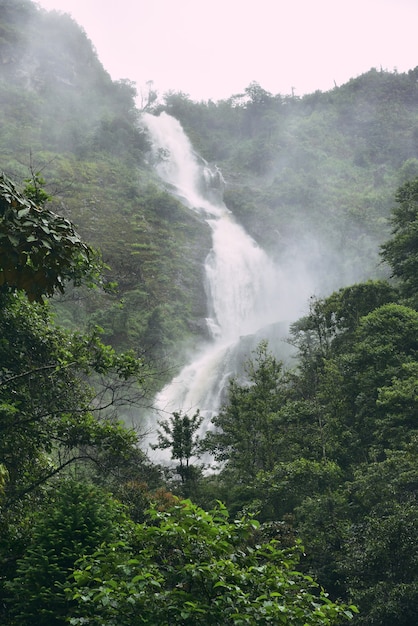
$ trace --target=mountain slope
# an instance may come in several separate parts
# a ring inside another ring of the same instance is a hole
[[[120,347],[133,346],[157,361],[174,354],[181,355],[177,347],[202,336],[206,306],[201,267],[210,245],[210,233],[205,223],[188,210],[166,190],[148,163],[148,139],[140,123],[141,114],[135,103],[135,86],[128,80],[112,82],[82,28],[66,15],[42,10],[29,0],[0,0],[0,126],[1,168],[20,184],[32,173],[40,172],[54,198],[50,208],[70,218],[86,241],[100,248],[109,267],[108,278],[119,282],[119,297],[74,295],[74,301],[58,304],[59,319],[75,326],[92,321],[104,327],[105,339]],[[240,222],[284,269],[297,266],[310,277],[309,288],[320,296],[351,282],[388,273],[380,264],[379,245],[388,237],[388,219],[397,185],[418,173],[418,103],[417,70],[401,74],[373,70],[327,93],[316,92],[301,98],[270,94],[254,83],[242,93],[220,102],[193,102],[184,94],[169,93],[153,108],[156,114],[163,110],[179,119],[199,154],[220,166],[226,180],[225,201]]]

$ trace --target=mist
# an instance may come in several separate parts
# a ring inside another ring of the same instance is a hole
[[[242,94],[216,103],[198,103],[181,93],[171,93],[147,106],[155,119],[164,111],[182,127],[175,137],[166,133],[174,144],[160,148],[172,156],[185,136],[190,143],[174,164],[150,155],[150,140],[135,104],[135,87],[128,81],[112,81],[87,36],[71,17],[32,8],[26,14],[15,12],[13,19],[23,32],[18,45],[1,48],[4,144],[6,166],[24,180],[24,165],[31,153],[45,176],[60,181],[61,191],[54,200],[56,208],[72,218],[87,241],[101,248],[112,278],[120,285],[121,308],[106,300],[60,311],[69,324],[89,323],[91,318],[104,329],[106,340],[118,347],[134,347],[179,373],[189,360],[202,357],[208,344],[240,340],[240,347],[224,361],[223,381],[237,371],[258,341],[268,337],[272,349],[287,359],[286,338],[288,326],[306,313],[310,296],[323,297],[345,285],[388,274],[379,259],[379,247],[389,233],[390,212],[400,172],[412,171],[418,155],[414,133],[416,76],[413,71],[403,74],[374,70],[324,94],[318,91],[304,96],[272,94],[256,83],[251,83]],[[195,174],[202,177],[190,196],[189,171],[183,181],[178,178],[191,149]],[[222,281],[241,294],[231,309],[218,292],[228,292]],[[221,263],[219,249],[225,249],[232,255]],[[242,238],[244,244],[239,251],[230,246]],[[249,249],[252,255],[240,266],[235,257],[244,259]],[[185,406],[186,411],[198,404],[195,398]],[[396,104],[391,115],[387,102]],[[248,280],[236,281],[238,274]]]
[[[149,418],[145,448],[156,441],[155,430],[159,419],[174,412],[190,413],[199,410],[203,420],[201,434],[211,428],[211,418],[218,410],[225,399],[229,379],[243,371],[243,365],[261,340],[269,339],[272,343],[272,349],[282,358],[290,352],[285,342],[289,321],[299,313],[312,286],[303,263],[293,263],[284,268],[277,265],[245,231],[224,203],[222,193],[226,183],[218,167],[211,167],[194,150],[179,122],[163,112],[158,116],[144,113],[141,123],[148,134],[151,147],[150,161],[168,187],[191,211],[201,215],[211,232],[212,242],[210,251],[202,261],[202,278],[207,298],[207,315],[205,320],[208,338],[203,340],[189,360],[178,373],[157,395],[154,401],[155,411]],[[160,462],[169,458],[159,452],[149,454]]]

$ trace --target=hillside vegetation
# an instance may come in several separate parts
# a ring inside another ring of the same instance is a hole
[[[31,1],[7,2],[1,1],[3,35],[0,40],[0,76],[2,169],[21,185],[35,171],[46,181],[46,191],[53,196],[50,207],[73,221],[82,237],[93,246],[100,248],[104,261],[109,267],[108,280],[118,282],[118,299],[83,299],[84,294],[74,295],[75,301],[59,308],[60,319],[76,326],[85,324],[90,319],[104,328],[106,337],[114,345],[123,348],[132,345],[148,354],[150,359],[162,359],[195,332],[196,321],[205,314],[205,299],[200,279],[202,255],[209,246],[209,234],[186,209],[164,190],[146,163],[147,141],[138,124],[139,112],[135,106],[135,89],[129,81],[113,82],[100,63],[90,41],[80,27],[68,16],[38,10]]]
[[[166,192],[147,163],[147,138],[140,124],[141,111],[136,106],[134,85],[127,80],[112,82],[83,31],[69,16],[40,10],[31,1],[3,2],[0,47],[1,142],[4,171],[18,182],[30,177],[30,170],[41,173],[53,198],[51,207],[72,220],[85,240],[101,249],[105,261],[110,267],[108,279],[117,282],[124,306],[108,300],[67,306],[60,314],[70,323],[83,324],[91,313],[114,346],[127,347],[134,344],[160,359],[202,332],[206,301],[201,282],[202,262],[210,245],[208,228]],[[373,70],[328,93],[317,92],[302,98],[270,94],[256,84],[225,101],[196,103],[183,93],[166,93],[156,102],[149,98],[148,110],[165,111],[179,119],[197,151],[210,162],[218,164],[226,179],[225,202],[256,240],[281,262],[297,256],[315,278],[312,288],[319,296],[350,282],[384,275],[377,248],[388,235],[388,220],[397,186],[418,173],[418,138],[417,73],[399,74]]]

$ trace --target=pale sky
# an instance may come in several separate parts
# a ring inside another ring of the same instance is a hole
[[[342,84],[372,68],[403,72],[418,66],[418,0],[204,0],[68,0],[38,0],[39,5],[49,10],[54,9],[68,13],[83,27],[96,49],[100,60],[114,80],[125,78],[135,82],[140,92],[151,79],[160,94],[169,90],[182,91],[195,100],[220,100],[242,92],[253,80],[272,93],[303,95],[318,90],[325,91]]]

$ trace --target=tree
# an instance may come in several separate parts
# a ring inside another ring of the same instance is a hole
[[[67,590],[69,600],[78,603],[70,623],[77,626],[87,623],[93,626],[132,626],[144,623],[157,626],[168,625],[194,626],[211,624],[261,626],[272,624],[318,625],[334,624],[344,619],[349,620],[356,609],[331,602],[324,591],[309,577],[295,571],[302,550],[301,546],[282,550],[276,540],[266,538],[258,523],[253,519],[246,517],[230,522],[225,508],[220,505],[217,509],[207,512],[187,501],[180,501],[168,511],[150,510],[148,521],[135,527],[133,540],[103,547],[94,554],[82,558],[74,575],[74,584]]]
[[[305,383],[305,397],[317,391],[318,382],[327,358],[349,351],[354,341],[354,334],[362,317],[384,304],[397,301],[398,294],[395,288],[384,281],[368,281],[343,288],[322,299],[312,297],[309,302],[309,314],[291,325],[291,337],[290,342],[298,351],[298,367]]]
[[[68,624],[68,618],[71,613],[71,605],[66,598],[65,589],[69,583],[76,561],[91,554],[105,542],[114,542],[121,538],[121,529],[125,519],[122,507],[107,494],[93,485],[68,478],[54,483],[46,494],[46,499],[35,513],[27,513],[29,518],[25,522],[30,524],[30,539],[17,562],[16,572],[13,578],[5,583],[6,595],[5,601],[8,608],[8,618],[14,626],[27,626],[32,623],[41,626],[56,626]]]
[[[416,383],[418,376],[418,360],[407,360],[401,367],[400,371],[391,380],[388,384],[378,389],[376,404],[379,413],[376,422],[376,440],[386,448],[399,449],[416,433],[418,424],[416,418],[418,406],[418,392]]]
[[[35,541],[36,545],[28,549],[27,540],[31,533],[29,516],[40,509],[46,494],[46,486],[77,465],[80,472],[89,472],[92,479],[102,472],[114,471],[136,453],[137,433],[123,426],[116,411],[122,405],[135,402],[144,395],[140,385],[145,367],[132,351],[121,354],[102,343],[97,328],[85,333],[67,331],[54,325],[48,303],[42,302],[43,296],[52,294],[56,288],[64,292],[64,279],[80,282],[95,270],[89,247],[82,243],[67,221],[38,207],[18,193],[10,181],[0,178],[0,274],[4,279],[0,289],[0,519],[2,530],[0,541],[0,592],[3,597],[6,588],[17,598],[17,589],[27,586],[28,596],[14,611],[15,623],[29,624],[39,605],[43,608],[35,623],[49,623],[61,601],[59,587],[64,584],[69,546],[64,543],[61,555],[51,555],[52,547],[45,538],[52,527],[38,520],[43,538]],[[94,513],[90,508],[82,524],[85,534]],[[39,189],[35,188],[28,192],[41,198]],[[72,561],[81,556],[75,549]],[[78,504],[72,503],[75,518]],[[41,568],[37,579],[36,568]],[[82,505],[78,510],[82,518]]]
[[[97,330],[85,334],[65,331],[54,326],[47,303],[40,303],[44,295],[50,295],[57,289],[64,291],[64,279],[72,279],[78,284],[96,270],[91,249],[81,241],[69,222],[37,205],[29,198],[34,198],[43,204],[47,199],[40,186],[41,180],[37,174],[27,186],[28,199],[18,192],[12,182],[2,175],[0,179],[0,283],[0,377],[0,457],[8,473],[5,502],[6,506],[38,486],[72,463],[94,458],[93,451],[104,447],[118,449],[121,454],[133,446],[136,436],[120,425],[110,413],[110,408],[134,398],[133,387],[142,379],[143,365],[132,353],[119,354],[101,342]]]
[[[180,461],[175,471],[180,475],[183,485],[190,483],[196,476],[196,467],[190,464],[191,458],[197,454],[199,449],[199,438],[196,434],[202,423],[203,419],[198,410],[191,418],[186,414],[179,412],[173,412],[172,416],[168,420],[158,421],[161,430],[158,431],[158,443],[152,447],[155,449],[171,449],[171,459]]]
[[[318,424],[324,458],[332,459],[345,469],[371,453],[371,446],[385,447],[382,427],[384,421],[389,426],[382,402],[378,401],[378,394],[390,385],[394,375],[404,379],[407,370],[400,364],[415,360],[417,347],[416,336],[416,313],[412,309],[396,303],[397,291],[384,281],[369,281],[342,289],[325,299],[312,301],[309,315],[292,326],[292,342],[298,349],[298,370],[291,375],[295,397],[301,398],[311,406],[311,412]]]
[[[354,479],[347,486],[351,524],[347,525],[348,531],[345,548],[340,556],[340,567],[347,580],[349,595],[360,608],[358,623],[366,625],[373,624],[408,626],[415,621],[418,598],[418,531],[416,521],[418,517],[417,495],[418,491],[418,475],[416,462],[418,441],[416,436],[403,450],[388,451],[385,461],[360,466],[356,469]]]
[[[254,479],[258,471],[272,469],[277,458],[277,444],[280,437],[280,417],[279,413],[285,402],[287,387],[283,366],[268,350],[267,342],[262,342],[254,353],[254,359],[249,359],[246,366],[247,381],[242,384],[235,378],[230,381],[227,401],[221,409],[220,413],[211,420],[215,428],[208,433],[203,444],[205,449],[212,453],[217,461],[221,462],[227,470],[232,472],[238,482],[245,484]]]
[[[21,194],[12,182],[4,174],[0,174],[0,289],[4,292],[19,289],[25,291],[30,301],[42,301],[43,297],[53,295],[56,290],[63,292],[65,280],[71,280],[77,285],[97,271],[93,261],[97,256],[90,247],[83,243],[68,220],[34,203],[32,199]],[[40,195],[39,188],[34,188],[34,193],[28,194],[39,199]]]
[[[137,399],[138,394],[142,395],[138,384],[142,377],[144,364],[131,353],[119,354],[101,342],[98,333],[81,334],[63,330],[53,325],[47,304],[29,303],[24,295],[0,296],[0,456],[9,476],[5,489],[6,496],[4,505],[9,506],[71,464],[88,462],[99,463],[103,449],[125,456],[137,440],[136,434],[121,425],[110,410]]]
[[[391,266],[393,276],[400,280],[402,291],[406,297],[415,299],[418,289],[418,178],[407,182],[398,189],[395,198],[398,206],[393,209],[392,220],[392,238],[381,247],[381,257]]]
[[[342,470],[340,479],[305,497],[294,510],[298,532],[306,544],[312,572],[331,593],[350,599],[360,607],[360,624],[393,624],[406,625],[412,623],[416,604],[416,551],[413,547],[416,540],[416,473],[412,459],[416,457],[416,394],[418,317],[416,310],[391,302],[377,307],[361,317],[350,332],[350,341],[333,341],[318,378],[318,387],[314,399],[319,402],[327,432],[331,434],[329,449],[332,457],[337,460]]]
[[[416,363],[418,359],[418,312],[401,304],[385,304],[362,318],[357,330],[355,343],[349,366],[349,373],[346,389],[351,397],[354,411],[354,427],[357,431],[360,445],[366,455],[385,455],[385,449],[395,443],[390,434],[393,425],[393,416],[388,409],[392,401],[401,398],[399,394],[403,392],[400,380],[406,385],[411,372],[412,363]],[[408,441],[411,431],[405,427],[401,434],[404,441]],[[406,427],[408,421],[408,415],[401,417],[401,410],[397,416]]]
[[[341,482],[343,473],[335,462],[322,459],[317,461],[310,458],[309,450],[299,456],[287,461],[278,460],[271,471],[258,473],[254,488],[259,519],[265,521],[287,520],[293,523],[295,511],[307,498],[320,498],[324,492],[337,487]],[[308,546],[314,539],[314,534],[305,538]]]

